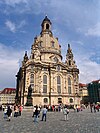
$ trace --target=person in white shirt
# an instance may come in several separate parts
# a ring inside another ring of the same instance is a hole
[[[69,111],[66,105],[65,104],[63,111],[65,119],[65,121],[69,119],[68,118]]]
[[[46,122],[46,118],[47,110],[45,104],[44,107],[42,110],[42,122],[45,116],[45,120]]]

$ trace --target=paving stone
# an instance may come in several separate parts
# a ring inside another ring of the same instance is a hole
[[[41,114],[40,117],[38,121],[38,123],[34,123],[33,120],[32,115],[32,111],[27,110],[23,110],[22,115],[22,116],[16,118],[12,116],[11,120],[10,122],[5,119],[3,119],[3,112],[0,112],[0,133],[100,133],[100,112],[92,113],[91,113],[89,109],[86,109],[82,111],[77,113],[72,110],[70,111],[69,115],[69,119],[68,121],[64,121],[64,116],[62,112],[48,112],[47,115],[47,121],[41,121],[41,116],[42,118]]]

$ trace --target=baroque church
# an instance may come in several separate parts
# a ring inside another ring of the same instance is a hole
[[[42,22],[40,35],[34,38],[34,42],[31,47],[31,54],[29,58],[26,51],[23,59],[22,64],[16,76],[17,77],[16,94],[16,102],[17,102],[24,105],[28,104],[37,105],[57,105],[59,104],[78,105],[80,104],[79,87],[79,70],[76,65],[73,56],[72,50],[69,43],[66,52],[66,58],[64,62],[62,60],[61,50],[61,46],[58,41],[58,40],[59,39],[54,37],[51,29],[52,25],[51,21],[50,20],[46,15],[44,19]]]

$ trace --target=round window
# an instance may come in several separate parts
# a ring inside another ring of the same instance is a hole
[[[73,103],[73,99],[71,97],[69,101],[71,102],[69,103]]]
[[[44,98],[44,103],[48,103],[48,99],[46,98]]]

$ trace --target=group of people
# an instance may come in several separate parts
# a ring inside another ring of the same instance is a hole
[[[44,106],[41,110],[41,107],[39,107],[36,105],[33,109],[33,116],[34,120],[32,121],[37,122],[38,122],[38,118],[40,117],[40,111],[42,111],[42,120],[40,121],[43,121],[45,117],[45,122],[46,120],[47,109],[45,105]]]
[[[4,118],[5,120],[8,116],[8,121],[10,121],[12,114],[12,107],[10,106],[5,106],[5,108],[3,108],[4,114]]]
[[[91,114],[94,110],[94,114],[96,112],[99,112],[100,106],[100,104],[98,104],[92,103],[94,104],[90,104]]]
[[[38,122],[38,120],[40,116],[40,111],[42,115],[41,117],[41,121],[46,121],[47,117],[47,111],[54,111],[63,112],[64,116],[64,119],[65,121],[69,119],[68,117],[69,111],[69,106],[65,105],[61,106],[62,105],[57,106],[57,107],[53,105],[52,106],[48,106],[44,105],[43,107],[39,106],[35,105],[37,106],[34,106],[33,111],[33,120],[34,122]],[[9,106],[5,106],[3,107],[4,115],[4,119],[7,118],[8,118],[8,121],[12,120],[11,119],[12,113],[13,111],[14,117],[22,116],[21,115],[21,113],[23,109],[23,106],[19,105],[15,105],[13,106],[7,105]],[[99,105],[97,104],[90,104],[90,108],[92,113],[94,109],[94,112],[98,111],[99,112],[100,107],[100,103]],[[83,111],[82,110],[83,107],[80,107],[76,106],[72,108],[76,111],[75,112]]]
[[[3,107],[4,117],[4,119],[7,119],[7,117],[9,122],[11,119],[12,114],[14,111],[14,117],[22,116],[21,115],[21,114],[23,107],[20,105],[13,105],[15,106],[9,105],[7,105]]]
[[[44,120],[46,121],[47,115],[47,111],[49,110],[48,106],[44,105],[44,107],[43,108],[39,107],[36,105],[35,107],[34,105],[33,112],[33,116],[31,117],[35,118],[33,120],[34,122],[38,122],[38,118],[40,117],[40,112],[42,112],[42,116],[41,121],[45,121]],[[65,121],[69,119],[68,118],[69,110],[67,105],[64,106],[62,111],[63,111]]]

